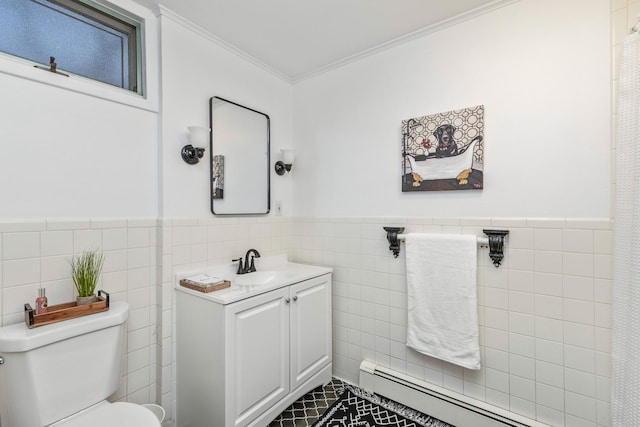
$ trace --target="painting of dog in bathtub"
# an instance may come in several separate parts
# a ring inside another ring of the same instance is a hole
[[[464,108],[402,121],[403,145],[402,150],[402,192],[422,191],[483,189],[484,131],[484,105]]]

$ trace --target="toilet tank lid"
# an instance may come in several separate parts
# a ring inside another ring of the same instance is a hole
[[[76,336],[118,325],[126,322],[128,315],[128,304],[124,302],[111,302],[110,306],[108,311],[68,320],[48,325],[30,329],[23,323],[16,324],[0,328],[0,353],[19,352],[27,351]]]

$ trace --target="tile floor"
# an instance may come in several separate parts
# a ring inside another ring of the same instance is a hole
[[[345,383],[335,378],[325,386],[317,388],[308,393],[295,402],[289,407],[273,421],[269,425],[269,427],[309,427],[336,401],[340,393],[344,387]]]

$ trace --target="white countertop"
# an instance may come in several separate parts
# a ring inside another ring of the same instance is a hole
[[[236,265],[230,264],[200,269],[193,271],[176,273],[175,288],[178,291],[224,305],[233,303],[255,295],[261,294],[319,276],[332,273],[331,268],[287,262],[285,258],[272,258],[277,260],[277,268],[267,270],[277,274],[277,279],[267,284],[261,285],[240,285],[233,283],[238,279],[246,280],[253,273],[249,273],[239,276],[235,274]],[[202,273],[220,277],[231,282],[231,287],[207,293],[197,291],[181,286],[179,282],[183,278]],[[269,266],[269,258],[260,263],[256,263],[257,272],[265,271],[260,269]]]

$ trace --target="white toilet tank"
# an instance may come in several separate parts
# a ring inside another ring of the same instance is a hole
[[[39,427],[46,426],[104,400],[117,390],[121,378],[126,321],[128,316],[128,304],[121,302],[112,302],[108,311],[36,328],[30,329],[23,323],[0,328],[0,357],[5,361],[0,367],[0,427]]]

